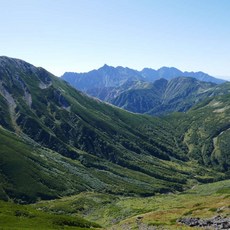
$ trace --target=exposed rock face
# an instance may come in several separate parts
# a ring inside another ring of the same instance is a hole
[[[39,86],[40,89],[45,89],[49,88],[52,84],[52,81],[47,71],[46,72],[43,68],[39,68],[38,67],[39,71],[38,77],[40,81]]]
[[[207,229],[213,229],[213,228],[217,230],[220,229],[230,229],[230,218],[224,218],[220,216],[216,216],[210,219],[209,219],[191,218],[182,218],[177,221],[181,223],[182,223],[191,227],[201,227]]]

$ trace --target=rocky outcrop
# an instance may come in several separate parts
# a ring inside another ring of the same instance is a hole
[[[208,219],[192,218],[194,217],[186,218],[182,218],[177,221],[180,223],[182,223],[191,227],[201,227],[207,229],[213,229],[217,230],[222,229],[230,229],[230,217],[228,218],[224,218],[220,216],[215,216],[215,217]]]

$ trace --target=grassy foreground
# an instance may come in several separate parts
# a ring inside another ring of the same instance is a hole
[[[123,229],[195,229],[177,223],[177,219],[184,217],[192,217],[209,218],[218,215],[225,217],[230,217],[230,179],[223,181],[202,185],[198,185],[185,192],[176,194],[157,195],[153,197],[148,197],[144,198],[138,197],[128,197],[89,192],[87,193],[81,193],[77,195],[49,201],[41,201],[37,203],[29,205],[20,205],[10,202],[0,201],[0,229],[77,229],[94,229],[98,228],[116,230]]]
[[[58,200],[41,202],[31,206],[33,207],[51,213],[60,213],[68,215],[81,215],[86,219],[98,223],[106,229],[141,229],[141,227],[147,229],[155,228],[164,229],[192,229],[189,227],[178,224],[176,220],[182,217],[191,216],[203,218],[207,218],[219,215],[225,217],[230,216],[230,180],[223,181],[210,184],[199,185],[183,193],[177,194],[158,195],[153,197],[144,198],[136,197],[125,197],[94,193],[82,193],[76,196],[67,197]]]
[[[87,221],[82,218],[77,216],[61,215],[43,212],[27,205],[18,205],[10,202],[0,201],[0,230],[16,230],[33,229],[37,230],[64,229],[77,229],[81,230],[86,229],[95,229],[100,226],[97,224]]]

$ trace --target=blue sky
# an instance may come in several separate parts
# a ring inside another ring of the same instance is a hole
[[[145,67],[157,69],[163,66],[172,66],[185,71],[203,71],[215,76],[227,77],[230,81],[230,0],[224,0],[19,0],[0,0],[1,5],[0,22],[0,54],[25,60],[37,66],[41,66],[58,76],[62,75],[65,71],[83,72],[98,68],[105,64],[116,66],[120,65],[140,70]]]

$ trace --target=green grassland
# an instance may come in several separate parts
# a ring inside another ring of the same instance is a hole
[[[88,229],[95,229],[100,227],[99,225],[88,221],[78,216],[70,216],[64,215],[58,214],[60,215],[48,213],[37,210],[27,205],[19,205],[9,202],[0,201],[0,229],[14,230],[25,229],[45,230],[54,229],[77,229],[81,230]]]
[[[128,197],[91,192],[83,193],[73,196],[66,197],[49,201],[41,201],[37,203],[29,205],[21,205],[10,202],[0,201],[0,229],[89,229],[94,229],[98,228],[107,229],[137,229],[141,225],[147,227],[151,226],[166,229],[195,229],[178,223],[176,220],[182,217],[192,217],[209,218],[218,215],[225,217],[230,217],[230,180],[226,180],[219,182],[196,186],[191,189],[181,193],[175,194],[159,194],[155,196],[146,198],[134,197]]]
[[[73,215],[81,215],[86,219],[97,223],[107,229],[125,229],[125,227],[131,227],[131,229],[138,229],[138,225],[141,224],[147,226],[155,226],[164,227],[164,229],[190,229],[190,227],[184,226],[176,222],[176,220],[182,217],[194,217],[207,218],[219,215],[224,216],[222,217],[230,216],[230,180],[226,180],[219,182],[195,186],[191,189],[181,193],[175,194],[161,194],[151,197],[144,198],[136,197],[127,197],[96,193],[82,193],[78,195],[47,202],[40,202],[30,206],[51,213],[59,213]]]

